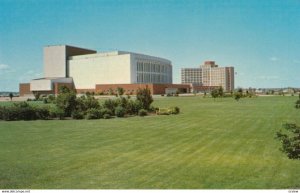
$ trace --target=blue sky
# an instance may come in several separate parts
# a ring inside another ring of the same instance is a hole
[[[86,0],[0,0],[0,91],[18,91],[18,83],[23,82],[28,82],[33,78],[43,77],[43,63],[42,48],[46,45],[66,44],[93,49],[100,51],[117,50],[131,51],[166,58],[172,61],[173,67],[173,83],[180,83],[180,69],[184,67],[197,67],[206,60],[214,60],[221,66],[234,66],[237,73],[235,86],[260,88],[265,87],[300,87],[300,0],[189,0],[178,1],[174,0],[153,0],[149,1],[135,0]]]

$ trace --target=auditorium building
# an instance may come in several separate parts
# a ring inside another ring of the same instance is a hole
[[[57,94],[59,86],[64,85],[74,89],[79,93],[89,92],[102,93],[106,93],[119,87],[124,89],[126,94],[134,94],[138,88],[143,88],[147,87],[151,90],[152,94],[162,94],[178,92],[185,93],[190,92],[190,84],[172,84],[172,66],[171,61],[163,58],[130,52],[118,51],[103,52],[97,53],[98,51],[65,45],[59,45],[57,46],[48,46],[44,47],[44,77],[31,80],[30,83],[21,83],[19,87],[20,96],[32,95],[35,91],[42,94]]]

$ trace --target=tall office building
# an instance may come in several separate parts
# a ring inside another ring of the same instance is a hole
[[[181,69],[181,83],[184,84],[191,84],[208,87],[216,87],[221,86],[226,91],[230,91],[234,90],[234,67],[218,67],[218,65],[214,62],[216,61],[207,61],[202,65],[200,65],[200,68],[185,68]]]

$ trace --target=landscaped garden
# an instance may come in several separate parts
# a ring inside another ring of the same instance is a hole
[[[0,121],[0,188],[56,189],[65,188],[69,189],[86,188],[123,188],[186,188],[191,189],[238,188],[264,189],[277,188],[300,188],[300,160],[290,159],[280,150],[281,144],[276,138],[276,133],[284,123],[295,123],[300,126],[300,111],[294,107],[298,97],[272,97],[243,98],[237,101],[232,98],[219,98],[215,99],[199,97],[160,97],[154,98],[153,106],[163,108],[178,106],[181,114],[176,115],[130,116],[126,118],[87,120],[46,120],[24,121]],[[43,102],[30,102],[31,105],[44,106]]]

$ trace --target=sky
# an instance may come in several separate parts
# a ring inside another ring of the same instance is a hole
[[[197,67],[207,60],[213,60],[221,66],[234,66],[236,72],[235,79],[235,87],[251,88],[290,87],[300,87],[300,0],[168,0],[29,0],[0,0],[0,91],[18,91],[19,83],[28,82],[32,79],[43,77],[43,47],[47,45],[60,45],[65,44],[102,51],[120,50],[140,53],[165,58],[172,61],[173,69],[173,83],[180,83],[180,68]]]

